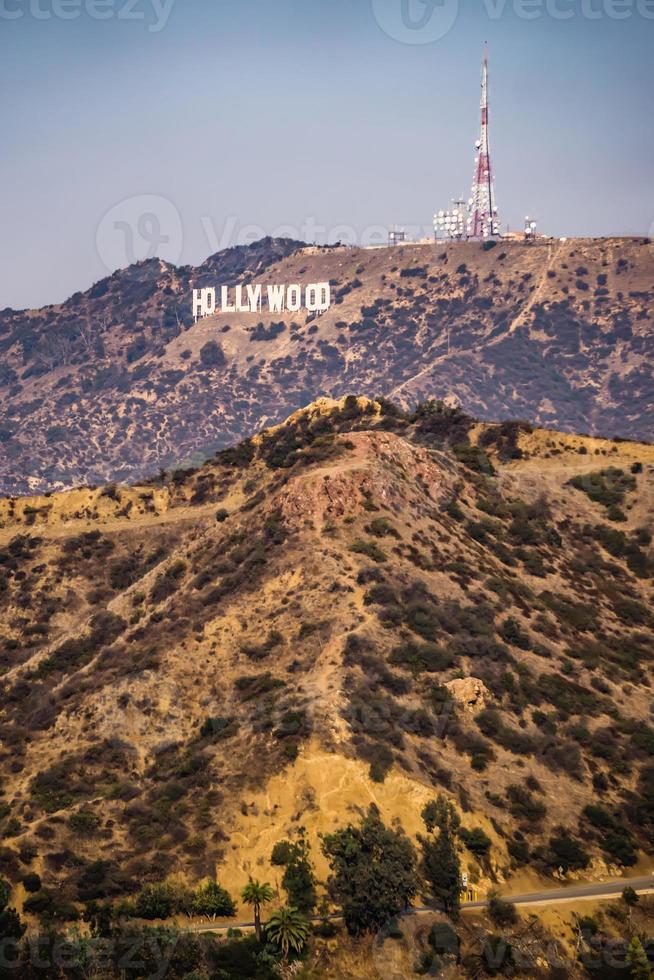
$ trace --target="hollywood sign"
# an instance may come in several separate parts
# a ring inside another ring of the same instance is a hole
[[[298,312],[303,309],[310,313],[322,313],[331,306],[331,290],[329,282],[308,284],[305,288],[299,284],[283,285],[273,285],[249,284],[232,287],[224,286],[193,289],[193,320],[219,313],[260,313],[264,305],[271,313]]]

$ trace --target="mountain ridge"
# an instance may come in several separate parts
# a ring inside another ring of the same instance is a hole
[[[451,398],[473,416],[488,420],[522,416],[546,427],[643,440],[654,431],[653,334],[650,310],[654,291],[654,256],[648,240],[575,240],[524,245],[499,242],[492,250],[473,243],[370,249],[305,246],[292,240],[268,240],[216,254],[194,270],[151,260],[114,274],[60,306],[34,311],[0,311],[0,392],[4,406],[0,429],[0,492],[26,493],[115,480],[129,482],[186,461],[197,461],[267,425],[282,422],[291,412],[321,395],[340,397],[352,390],[373,397],[388,395],[406,407],[429,397]],[[190,290],[195,286],[245,282],[254,277],[263,282],[332,281],[333,307],[320,317],[289,314],[218,314],[193,324]]]

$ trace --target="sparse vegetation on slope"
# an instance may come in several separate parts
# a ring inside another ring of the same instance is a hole
[[[25,311],[0,310],[0,404],[0,493],[42,492],[67,486],[143,479],[164,466],[191,466],[323,394],[338,398],[350,391],[397,400],[406,409],[437,394],[458,401],[467,413],[486,420],[517,418],[568,431],[590,431],[606,437],[648,439],[653,431],[652,247],[646,240],[544,242],[526,247],[514,243],[490,251],[474,243],[409,246],[391,249],[314,248],[287,240],[264,239],[250,246],[223,250],[195,269],[150,260],[117,272],[60,305]],[[192,288],[219,284],[316,282],[330,280],[334,304],[325,314],[223,313],[193,323]],[[504,461],[516,457],[518,435],[530,423],[511,420],[487,435]],[[435,437],[444,418],[428,414],[416,427]],[[293,457],[294,446],[282,443],[270,459],[277,467]],[[471,463],[484,466],[485,444],[468,456]],[[312,454],[330,453],[330,440],[313,445]],[[456,443],[465,443],[465,418],[459,415],[461,426]]]
[[[433,402],[408,413],[382,402],[350,397],[313,404],[285,423],[196,467],[163,474],[146,486],[92,490],[0,503],[0,874],[16,887],[27,874],[39,878],[25,913],[46,922],[74,920],[92,902],[152,913],[163,908],[227,908],[249,879],[277,876],[291,903],[306,912],[319,905],[329,872],[316,830],[332,835],[358,820],[346,804],[345,778],[324,793],[336,809],[329,825],[317,824],[324,800],[311,782],[283,804],[266,800],[273,774],[295,772],[322,751],[336,775],[345,762],[381,799],[379,818],[387,831],[399,816],[408,842],[433,870],[449,847],[451,869],[459,860],[474,883],[505,879],[527,862],[543,876],[629,868],[654,841],[651,762],[654,734],[649,713],[653,643],[651,527],[654,449],[644,445],[602,443],[595,458],[596,441],[525,427],[480,426],[457,410]],[[622,503],[626,520],[618,528],[605,522],[605,503],[575,489],[575,478],[613,466],[629,474],[636,458],[641,466]],[[464,825],[444,836],[420,826],[420,811],[438,793],[455,805]],[[471,465],[470,451],[481,444],[489,466]],[[289,843],[281,863],[269,864],[278,841]],[[336,837],[330,853],[336,862],[343,840]],[[352,932],[362,927],[354,899]],[[399,797],[387,789],[404,778]],[[432,894],[448,885],[433,879]]]

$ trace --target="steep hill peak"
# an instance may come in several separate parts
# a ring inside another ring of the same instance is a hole
[[[335,441],[336,454],[343,450],[343,455],[291,478],[280,492],[277,502],[286,522],[291,526],[300,526],[303,522],[312,520],[323,529],[339,519],[363,516],[374,497],[386,508],[396,513],[417,508],[419,500],[441,505],[452,496],[457,476],[451,465],[438,465],[433,452],[411,444],[395,433],[364,430],[338,435]],[[371,404],[362,399],[364,411]]]
[[[322,396],[315,399],[307,405],[300,408],[293,412],[285,419],[275,425],[269,426],[253,437],[253,443],[258,444],[267,436],[283,429],[307,422],[311,423],[320,418],[342,414],[347,411],[354,415],[377,416],[381,413],[381,406],[379,402],[373,399],[361,396],[345,395],[340,398],[333,398]]]

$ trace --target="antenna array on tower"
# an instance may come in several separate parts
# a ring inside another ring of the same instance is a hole
[[[489,78],[487,49],[485,49],[482,69],[481,98],[481,125],[480,136],[476,144],[477,151],[471,196],[467,203],[459,200],[453,202],[453,206],[450,210],[437,212],[434,216],[434,226],[436,237],[448,240],[463,240],[468,239],[485,240],[500,237],[500,229],[498,211],[496,204],[490,152],[489,131]]]

